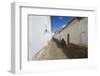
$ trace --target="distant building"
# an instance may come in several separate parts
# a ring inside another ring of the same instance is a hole
[[[71,22],[70,20],[69,24],[64,27],[59,29],[60,30],[57,30],[53,36],[53,38],[54,38],[60,41],[61,41],[63,38],[66,43],[67,44],[71,43],[84,46],[87,46],[88,42],[88,18],[84,17],[80,18],[82,17],[78,17],[74,18]]]

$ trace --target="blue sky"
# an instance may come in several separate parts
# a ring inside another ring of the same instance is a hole
[[[57,30],[65,25],[66,25],[75,17],[69,16],[51,16],[51,24],[52,32],[58,31]]]

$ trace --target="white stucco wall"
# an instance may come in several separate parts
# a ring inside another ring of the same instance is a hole
[[[84,19],[80,21],[78,25],[82,25],[80,27],[81,31],[80,29],[81,33],[81,41],[82,45],[86,45],[84,46],[88,45],[88,18],[84,18]]]
[[[58,36],[55,38],[59,40],[60,35],[61,35],[61,39],[62,38],[66,41],[66,45],[68,43],[67,39],[68,41],[67,36],[68,33],[69,35],[69,39],[70,43],[73,43],[79,45],[87,46],[88,38],[88,18],[83,18],[83,20],[82,18],[79,22],[78,19],[76,19],[69,25],[67,26],[69,27],[67,27],[62,31],[59,33],[59,36]]]
[[[38,51],[39,53],[39,50],[43,48],[43,47],[47,45],[47,41],[51,39],[51,25],[50,16],[36,16],[32,15],[30,16],[29,17],[29,60],[32,60],[33,55],[35,55]],[[49,30],[47,31],[49,32],[45,32],[45,29]]]
[[[66,28],[64,30],[62,33],[62,37],[63,35],[65,42],[66,40],[66,45],[68,41],[67,40],[67,34],[69,34],[69,42],[72,43],[76,44],[80,44],[81,40],[80,42],[80,32],[81,28],[80,30],[79,26],[82,26],[78,24],[79,22],[77,19],[73,22]]]

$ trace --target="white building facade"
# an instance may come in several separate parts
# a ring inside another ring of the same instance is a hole
[[[66,43],[67,46],[68,43],[72,43],[78,45],[87,46],[88,44],[88,18],[84,17],[85,18],[75,18],[66,26],[55,33],[53,37],[59,41],[61,41],[63,38]]]
[[[29,58],[27,59],[32,60],[33,56],[41,50],[39,49],[41,49],[46,46],[48,42],[51,38],[52,34],[51,33],[51,21],[50,16],[40,16],[30,15],[29,18],[29,27],[28,25],[29,29],[29,51],[28,49],[29,53],[29,57],[28,55]]]

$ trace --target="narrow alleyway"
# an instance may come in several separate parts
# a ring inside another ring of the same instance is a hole
[[[61,44],[63,43],[58,41],[59,40],[53,39],[56,43],[56,45],[60,48],[62,48],[62,53],[63,51],[65,55],[66,53],[66,55],[69,59],[82,58],[88,58],[88,48],[84,46],[81,46],[70,43],[69,46],[65,44]]]
[[[67,54],[64,54],[63,50],[62,52],[62,48],[59,48],[54,40],[50,40],[52,41],[48,42],[48,46],[47,46],[40,50],[39,54],[38,52],[34,57],[33,55],[33,60],[45,60],[58,59],[64,59],[69,58],[65,55]]]
[[[53,60],[58,59],[67,59],[82,58],[87,58],[87,53],[88,55],[87,48],[85,47],[83,47],[72,44],[69,45],[71,46],[67,46],[63,44],[57,40],[56,39],[52,39],[52,40],[48,42],[48,46],[45,47],[40,50],[37,54],[33,56],[33,60],[51,60],[55,59]]]

